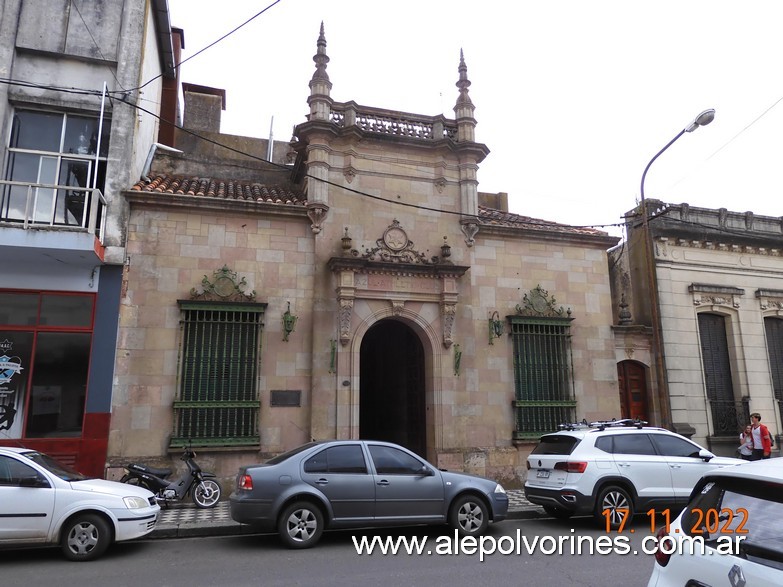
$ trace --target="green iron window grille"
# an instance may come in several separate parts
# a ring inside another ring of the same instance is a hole
[[[263,325],[262,320],[266,304],[246,303],[181,302],[181,329],[180,378],[177,398],[174,402],[175,428],[171,443],[172,447],[184,446],[191,442],[198,445],[219,446],[253,445],[260,442],[258,422],[260,407],[258,392],[258,375],[260,352],[260,337]]]
[[[545,433],[555,430],[560,423],[574,421],[576,402],[573,395],[573,374],[570,326],[571,318],[532,318],[515,316],[510,318],[514,358],[515,392],[515,430],[512,437],[516,440],[534,439]]]

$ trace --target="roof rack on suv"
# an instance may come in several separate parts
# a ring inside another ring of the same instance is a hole
[[[637,419],[625,418],[627,419],[614,420],[616,419],[598,421],[590,423],[590,427],[595,427],[602,431],[608,427],[633,426],[639,429],[643,428],[649,422]]]
[[[581,422],[568,422],[562,423],[558,425],[558,429],[563,430],[570,431],[582,428],[588,428],[592,426],[584,418]]]
[[[640,429],[649,424],[647,421],[636,419],[627,418],[623,419],[602,420],[591,422],[587,422],[585,418],[580,422],[566,422],[558,425],[558,429],[568,431],[590,428],[596,428],[602,431],[609,427],[626,427],[633,426]]]

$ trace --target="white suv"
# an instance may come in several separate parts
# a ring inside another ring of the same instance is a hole
[[[593,514],[601,523],[617,529],[625,516],[671,507],[680,509],[687,504],[692,489],[705,472],[718,468],[743,463],[740,459],[719,457],[684,437],[662,428],[646,427],[643,422],[622,420],[617,421],[563,425],[561,431],[544,435],[527,460],[526,497],[530,502],[541,505],[551,516],[567,518],[575,514]]]
[[[781,521],[783,517],[783,459],[775,458],[709,472],[695,487],[691,501],[671,526],[662,528],[658,533],[659,546],[648,587],[670,587],[687,585],[739,587],[783,585],[783,539],[781,535]],[[693,547],[689,545],[693,540],[697,540]]]

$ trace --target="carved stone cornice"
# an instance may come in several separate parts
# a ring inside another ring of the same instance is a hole
[[[736,309],[740,307],[740,298],[744,295],[745,291],[739,288],[716,285],[695,283],[688,286],[688,291],[693,295],[693,305],[698,306],[706,305],[731,307]]]
[[[333,272],[348,271],[356,273],[379,274],[402,276],[417,276],[437,278],[457,278],[463,276],[468,270],[469,266],[447,265],[422,265],[403,263],[394,263],[375,261],[359,258],[333,257],[327,262],[328,266]]]
[[[759,301],[760,310],[765,311],[771,310],[775,311],[779,314],[783,314],[783,290],[760,289],[755,292],[756,297]]]

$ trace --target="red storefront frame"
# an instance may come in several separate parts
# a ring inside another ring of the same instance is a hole
[[[110,413],[88,413],[87,408],[87,399],[90,392],[88,385],[93,338],[96,301],[97,295],[90,293],[37,290],[1,290],[0,295],[7,301],[13,299],[5,296],[24,296],[27,302],[34,296],[38,297],[35,323],[15,324],[0,323],[0,330],[10,333],[31,333],[33,342],[29,352],[30,362],[27,372],[24,376],[24,404],[21,411],[20,433],[18,438],[11,438],[0,430],[0,445],[9,446],[22,446],[49,454],[85,474],[102,478],[107,450],[110,421]],[[32,392],[36,366],[35,361],[38,336],[43,333],[80,333],[89,334],[90,338],[84,382],[85,393],[81,407],[81,429],[79,435],[57,436],[56,432],[42,436],[29,436],[28,432],[31,410]],[[53,300],[62,299],[66,296],[90,298],[89,316],[82,324],[74,325],[47,324],[41,317],[41,309],[44,299]]]

